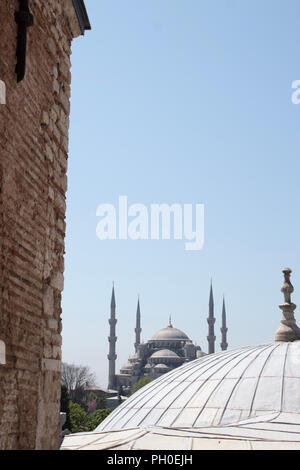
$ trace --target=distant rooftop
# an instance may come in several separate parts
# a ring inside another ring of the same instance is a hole
[[[99,391],[108,394],[118,394],[118,391],[115,390],[105,389],[101,387],[95,386],[86,386],[85,389],[85,391]]]

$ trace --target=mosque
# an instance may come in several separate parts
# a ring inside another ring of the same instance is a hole
[[[167,327],[161,329],[154,334],[150,340],[141,343],[141,320],[140,303],[138,299],[136,318],[135,339],[135,353],[121,369],[119,374],[115,374],[116,348],[116,309],[115,292],[113,286],[111,301],[111,310],[109,322],[110,328],[108,362],[109,360],[109,377],[108,390],[118,390],[122,396],[130,394],[133,385],[141,378],[148,377],[155,379],[165,374],[186,363],[206,355],[197,344],[194,344],[184,332],[172,326],[171,316]],[[214,325],[215,323],[213,289],[211,283],[209,302],[209,314],[207,319],[209,327],[208,336],[208,353],[211,354],[215,352],[215,340]],[[222,322],[222,341],[221,346],[222,350],[227,350],[227,339],[226,314],[224,297],[223,299]]]
[[[284,280],[281,290],[284,296],[284,302],[279,306],[282,311],[282,318],[273,342],[256,346],[247,346],[237,349],[210,354],[184,364],[161,376],[139,390],[113,411],[93,432],[69,435],[64,440],[61,448],[71,450],[169,450],[173,449],[182,450],[300,450],[300,329],[297,325],[294,315],[295,305],[291,300],[291,294],[294,290],[290,280],[291,269],[284,268]]]

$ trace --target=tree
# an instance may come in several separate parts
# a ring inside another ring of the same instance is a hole
[[[97,393],[90,391],[86,391],[88,392],[85,392],[81,399],[79,404],[83,407],[85,411],[90,412],[100,409],[105,409],[106,407],[106,398],[104,394],[102,393]]]
[[[90,431],[94,431],[99,424],[113,411],[110,409],[99,409],[89,414],[87,418],[87,423],[89,430]]]
[[[70,429],[72,433],[85,432],[89,432],[94,431],[97,426],[110,414],[112,410],[110,409],[96,410],[89,414],[78,404],[71,401],[69,403],[70,415],[71,429]]]
[[[79,402],[82,398],[84,393],[84,388],[87,386],[92,386],[96,384],[96,379],[94,373],[93,374],[88,366],[77,366],[73,364],[63,363],[62,364],[62,374],[61,378],[62,386],[65,386],[67,390],[71,400],[75,402]]]
[[[72,433],[85,432],[89,431],[87,419],[87,414],[82,407],[78,404],[71,401],[69,403],[70,414],[71,430]]]
[[[131,391],[131,395],[133,394],[143,387],[149,383],[153,381],[153,379],[147,376],[143,378],[142,378],[133,386]]]
[[[96,412],[97,406],[97,400],[95,399],[88,401],[88,409],[87,411],[89,414],[94,412],[95,410]]]
[[[71,430],[70,413],[69,404],[70,400],[68,392],[66,387],[65,386],[61,386],[61,404],[60,411],[66,413],[66,421],[64,425],[63,426],[63,430],[66,429]]]

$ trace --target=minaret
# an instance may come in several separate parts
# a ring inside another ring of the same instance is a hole
[[[136,321],[135,336],[135,352],[137,353],[138,348],[137,347],[140,343],[141,342],[140,339],[142,328],[141,330],[140,324],[141,326],[140,317],[140,307],[139,298],[138,301],[136,317]]]
[[[222,336],[222,341],[220,345],[222,350],[222,351],[226,351],[228,347],[227,338],[227,333],[228,329],[226,325],[226,318],[225,299],[223,295],[222,319],[222,326],[221,330]]]
[[[116,352],[116,344],[117,338],[115,334],[115,328],[117,321],[115,317],[116,311],[115,295],[114,290],[114,285],[112,290],[111,305],[111,312],[109,321],[110,327],[110,336],[108,337],[109,345],[109,352],[108,356],[109,364],[109,378],[108,389],[114,389],[115,385],[115,366],[117,357]]]
[[[207,320],[209,326],[207,339],[208,341],[208,354],[213,354],[215,351],[215,342],[216,338],[214,334],[214,326],[215,322],[214,313],[214,303],[213,296],[212,281],[211,283],[210,291],[209,306],[209,316]]]

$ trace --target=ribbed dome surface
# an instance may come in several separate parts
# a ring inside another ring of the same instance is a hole
[[[96,431],[153,426],[175,428],[197,428],[203,426],[220,426],[258,416],[265,416],[275,412],[291,413],[295,414],[300,413],[300,340],[290,343],[274,343],[266,345],[245,348],[209,355],[186,364],[170,372],[144,387],[127,400],[105,419],[98,427]]]
[[[172,327],[168,327],[162,329],[155,333],[153,337],[152,336],[151,341],[155,340],[156,341],[160,341],[164,340],[166,341],[179,340],[189,340],[188,336],[185,333],[178,329]]]

